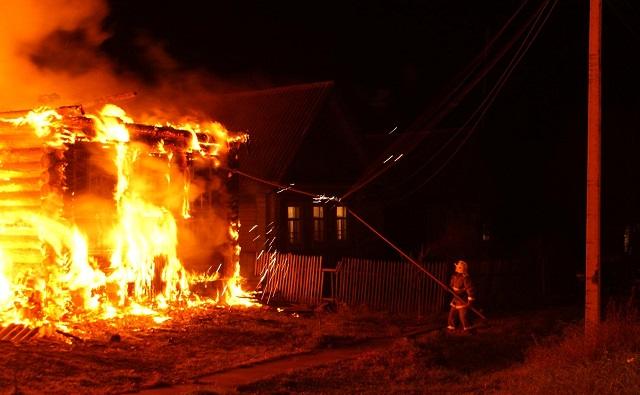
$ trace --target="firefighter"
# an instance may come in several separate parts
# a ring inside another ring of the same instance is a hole
[[[475,289],[471,279],[468,273],[468,266],[465,261],[460,260],[455,263],[455,271],[452,276],[450,282],[450,286],[457,297],[453,298],[450,304],[451,307],[449,312],[447,329],[451,331],[455,330],[459,319],[462,325],[462,329],[466,332],[470,330],[471,326],[469,314],[469,309],[475,299]]]

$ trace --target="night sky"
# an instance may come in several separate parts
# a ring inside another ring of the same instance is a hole
[[[423,1],[354,2],[256,1],[208,2],[196,1],[165,2],[145,1],[109,1],[111,11],[103,26],[112,34],[100,47],[125,72],[133,72],[153,86],[163,75],[145,61],[144,48],[149,43],[161,44],[183,69],[206,72],[223,82],[219,90],[255,88],[327,80],[336,80],[336,88],[351,112],[362,135],[384,133],[398,126],[398,134],[421,126],[415,121],[443,98],[463,70],[524,1],[479,2]],[[411,152],[403,166],[393,169],[371,186],[391,196],[390,205],[410,208],[406,213],[401,209],[394,227],[407,226],[417,241],[431,203],[456,202],[462,206],[481,206],[492,219],[496,230],[522,243],[541,237],[565,248],[569,257],[579,262],[583,253],[585,175],[588,1],[564,0],[558,2],[553,13],[467,142],[435,178],[423,183],[447,156],[406,180],[407,170],[419,166],[435,143],[427,138]],[[630,0],[608,0],[604,6],[603,71],[603,213],[605,245],[614,253],[621,246],[623,224],[640,222],[638,175],[638,114],[639,60],[635,54],[640,47],[640,7]],[[443,120],[431,127],[444,130],[459,127],[486,96],[506,65],[503,61]],[[529,0],[515,26],[542,4],[542,0]],[[413,213],[412,220],[407,220],[407,212]]]

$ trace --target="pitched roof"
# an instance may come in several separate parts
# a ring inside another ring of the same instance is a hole
[[[276,182],[282,179],[319,110],[333,87],[333,82],[323,82],[288,86],[271,89],[227,94],[219,97],[213,109],[214,118],[223,123],[230,131],[246,131],[250,137],[247,149],[242,149],[239,154],[240,170],[252,175]]]

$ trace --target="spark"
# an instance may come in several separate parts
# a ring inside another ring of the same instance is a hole
[[[393,161],[396,162],[404,155],[404,154],[402,153],[398,155],[398,157]]]
[[[398,126],[396,126],[388,133],[389,135],[395,132],[398,128]]]
[[[392,159],[394,155],[390,155],[387,159],[383,161],[383,164],[385,164],[390,160]]]
[[[252,226],[248,232],[249,233],[250,233],[258,227],[258,226],[256,223],[253,227]]]
[[[335,196],[327,196],[323,194],[321,195],[319,195],[313,198],[313,203],[316,204],[324,202],[328,202],[333,201],[339,202],[340,200],[341,199]]]

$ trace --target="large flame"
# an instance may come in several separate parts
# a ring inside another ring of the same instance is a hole
[[[166,173],[163,178],[152,182],[162,183],[181,182],[181,207],[177,210],[164,204],[153,196],[154,186],[140,180],[139,164],[151,151],[133,143],[129,129],[134,123],[120,107],[107,105],[97,114],[80,117],[92,121],[92,128],[80,127],[73,129],[66,126],[64,114],[52,109],[42,108],[20,116],[0,118],[0,146],[3,137],[29,126],[35,133],[31,143],[24,142],[24,149],[9,149],[0,156],[0,175],[4,182],[0,186],[0,205],[9,208],[0,212],[0,322],[39,325],[50,323],[56,325],[96,318],[109,318],[126,314],[151,315],[158,323],[168,318],[161,312],[172,306],[203,302],[191,289],[195,282],[218,280],[221,276],[218,269],[213,273],[189,273],[178,256],[178,226],[175,215],[184,221],[189,221],[192,190],[189,175],[180,180],[172,180],[173,152],[168,150],[162,140],[151,150],[164,159]],[[114,218],[100,243],[109,250],[108,263],[101,262],[98,256],[92,256],[88,237],[81,226],[63,215],[63,205],[46,182],[30,189],[28,169],[10,169],[12,163],[32,163],[34,158],[17,161],[11,155],[36,155],[38,146],[43,147],[54,157],[76,141],[102,143],[105,155],[109,155],[115,178],[112,195]],[[177,125],[173,128],[189,131],[192,137],[183,151],[213,159],[215,166],[219,166],[230,142],[246,139],[244,135],[232,135],[219,123]],[[228,239],[232,250],[230,262],[233,266],[222,293],[212,299],[216,302],[223,299],[226,304],[251,305],[240,285],[238,231],[239,223],[231,222]],[[11,127],[1,127],[3,123],[13,125],[14,132]]]

